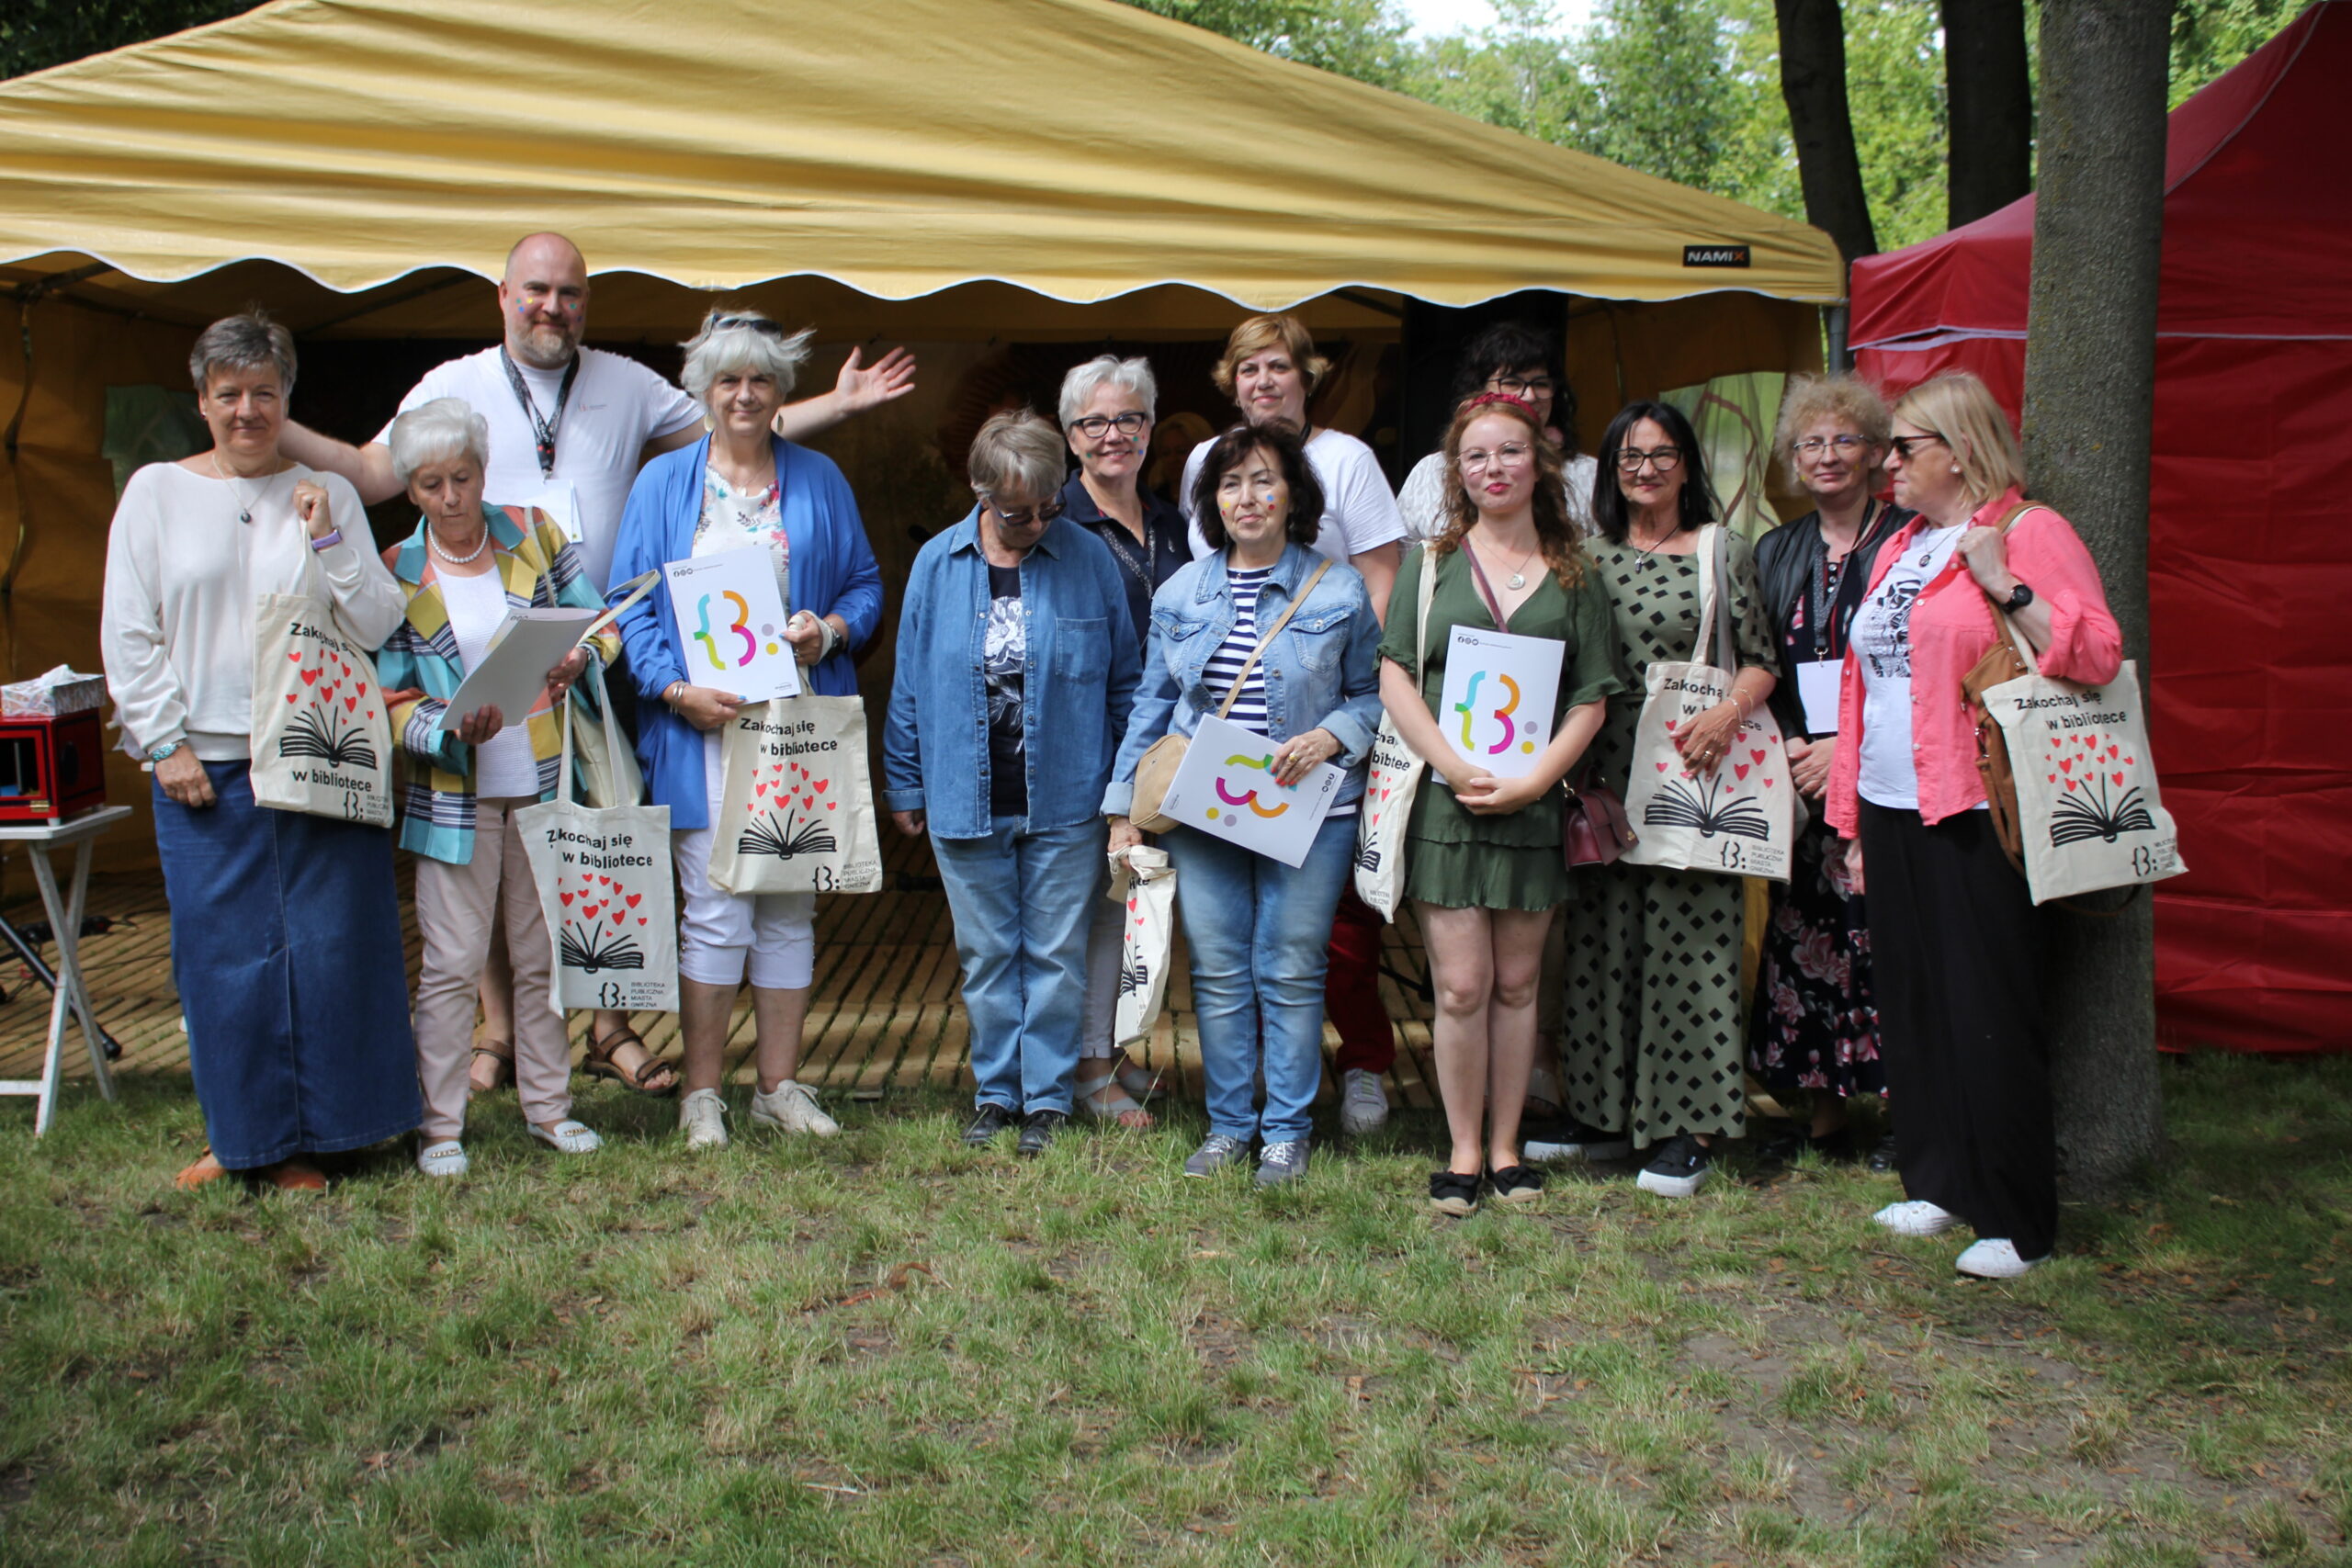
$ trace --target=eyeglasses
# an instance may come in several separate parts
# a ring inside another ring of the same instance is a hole
[[[1114,427],[1123,435],[1134,437],[1151,423],[1151,416],[1141,412],[1130,411],[1114,416],[1091,415],[1073,422],[1069,428],[1092,440],[1102,440]]]
[[[1912,459],[1914,447],[1925,443],[1947,444],[1939,434],[1930,433],[1923,435],[1892,437],[1889,443],[1892,455],[1906,463]]]
[[[981,498],[983,504],[997,514],[1002,524],[1010,527],[1020,528],[1051,521],[1059,516],[1064,509],[1061,499],[1057,496],[1039,505],[1016,512],[1008,512],[983,492]]]
[[[1682,455],[1678,448],[1668,446],[1646,451],[1624,447],[1617,451],[1614,458],[1617,468],[1627,475],[1637,473],[1646,463],[1661,475],[1672,471],[1679,465]]]
[[[763,335],[780,337],[784,335],[784,330],[778,322],[762,316],[743,314],[732,314],[713,319],[710,330],[748,329]]]
[[[1460,453],[1458,460],[1463,470],[1468,474],[1485,471],[1490,465],[1504,468],[1516,468],[1523,466],[1532,457],[1532,448],[1524,443],[1506,443],[1491,452],[1475,449]]]
[[[1810,436],[1792,442],[1792,451],[1800,457],[1816,458],[1827,452],[1834,451],[1840,458],[1856,457],[1871,444],[1864,437],[1850,434],[1840,434],[1831,437]]]
[[[1555,383],[1547,376],[1523,378],[1514,375],[1499,375],[1489,378],[1485,386],[1490,390],[1520,398],[1540,398],[1551,396],[1555,389]]]

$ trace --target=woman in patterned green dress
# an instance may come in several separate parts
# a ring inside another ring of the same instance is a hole
[[[1567,912],[1566,1089],[1576,1123],[1562,1135],[1566,1152],[1609,1158],[1645,1146],[1651,1155],[1638,1180],[1644,1190],[1676,1198],[1694,1193],[1710,1174],[1712,1140],[1740,1135],[1744,1113],[1743,1021],[1739,1001],[1744,895],[1738,876],[1623,863],[1579,870]],[[1600,535],[1585,547],[1613,600],[1621,655],[1640,694],[1651,661],[1690,659],[1700,623],[1699,531],[1715,509],[1695,436],[1683,414],[1667,405],[1634,402],[1613,420],[1601,448],[1593,511]],[[1727,599],[1740,665],[1730,698],[1682,727],[1676,739],[1685,760],[1711,772],[1745,720],[1771,694],[1773,655],[1748,544],[1735,534],[1729,541]],[[1636,697],[1615,705],[1592,749],[1595,782],[1625,795],[1641,704]]]
[[[1429,951],[1439,1005],[1431,1039],[1452,1142],[1448,1167],[1430,1176],[1430,1201],[1440,1213],[1463,1217],[1477,1208],[1483,1188],[1507,1202],[1538,1198],[1543,1176],[1523,1163],[1519,1127],[1536,1043],[1538,993],[1546,933],[1571,885],[1562,856],[1562,780],[1585,754],[1611,695],[1624,692],[1609,597],[1581,549],[1562,479],[1563,456],[1523,401],[1490,393],[1464,404],[1446,434],[1443,526],[1426,556],[1416,550],[1401,567],[1380,649],[1382,697],[1402,739],[1430,764],[1408,823],[1407,883]],[[1548,740],[1524,774],[1498,776],[1452,745],[1439,724],[1449,648],[1456,627],[1551,640],[1561,649]],[[1419,594],[1424,570],[1433,582],[1424,648],[1419,645]]]

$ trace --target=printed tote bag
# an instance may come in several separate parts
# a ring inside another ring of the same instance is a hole
[[[1177,872],[1164,851],[1139,845],[1113,859],[1116,870],[1109,897],[1123,900],[1125,909],[1114,1035],[1120,1046],[1134,1045],[1148,1037],[1163,1008],[1172,952]]]
[[[1401,737],[1393,718],[1384,714],[1370,754],[1370,768],[1360,814],[1353,884],[1360,900],[1392,923],[1404,898],[1406,832],[1428,765]],[[1415,685],[1419,691],[1426,654],[1427,625],[1434,589],[1435,565],[1430,547],[1424,545],[1419,581]]]
[[[393,820],[392,750],[387,711],[369,652],[345,631],[324,575],[304,540],[298,592],[256,593],[254,622],[251,784],[256,805],[387,828]]]
[[[1624,810],[1639,838],[1621,857],[1625,863],[1787,880],[1797,822],[1794,793],[1778,726],[1768,705],[1759,705],[1712,775],[1687,768],[1674,743],[1675,732],[1685,723],[1728,698],[1737,666],[1728,611],[1723,604],[1728,593],[1726,548],[1723,525],[1702,528],[1698,550],[1702,615],[1690,662],[1653,662],[1646,671],[1646,694],[1637,724]]]
[[[723,785],[708,870],[712,886],[732,893],[872,893],[881,889],[882,867],[870,782],[865,714],[861,697],[805,694],[742,705],[722,739]]]

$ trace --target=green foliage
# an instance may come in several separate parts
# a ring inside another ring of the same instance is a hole
[[[1125,0],[1139,8],[1208,29],[1282,58],[1385,87],[1402,85],[1412,54],[1404,22],[1385,0]]]
[[[0,9],[0,78],[12,77],[220,19],[253,8],[260,0],[8,0]]]
[[[2269,39],[2302,10],[2305,0],[2178,0],[2173,15],[2169,103],[2174,107]]]

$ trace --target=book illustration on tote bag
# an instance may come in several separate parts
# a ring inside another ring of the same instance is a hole
[[[369,654],[341,625],[340,613],[311,549],[302,548],[301,592],[255,595],[251,783],[256,805],[387,828],[393,819],[390,732],[382,694]]]
[[[1621,856],[1626,863],[1787,880],[1798,809],[1781,738],[1766,705],[1740,727],[1720,764],[1712,773],[1687,766],[1674,740],[1681,727],[1729,698],[1737,666],[1725,598],[1728,576],[1724,528],[1713,524],[1702,529],[1699,546],[1702,610],[1697,641],[1690,662],[1654,662],[1648,666],[1624,807],[1639,837]]]

